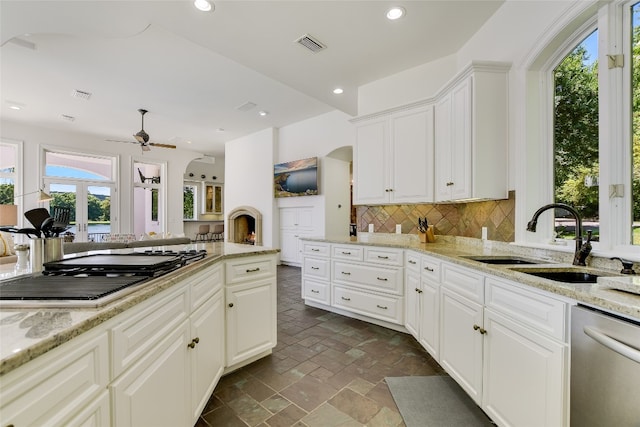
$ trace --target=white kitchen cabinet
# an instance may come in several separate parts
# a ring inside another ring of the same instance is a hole
[[[276,274],[276,262],[275,255],[263,256],[232,260],[227,262],[227,272],[233,271],[236,277],[231,284],[227,274],[227,285],[225,291],[226,315],[226,367],[234,367],[254,357],[271,351],[276,344],[277,339]]]
[[[317,234],[314,219],[314,211],[312,207],[288,207],[286,208],[280,208],[280,238],[281,246],[280,259],[282,263],[289,265],[300,266],[302,262],[302,248],[301,237],[310,236]]]
[[[432,105],[425,105],[414,108],[409,108],[384,116],[362,121],[357,124],[354,158],[354,204],[424,203],[433,201],[434,114]]]
[[[106,332],[91,332],[79,337],[16,369],[3,376],[0,381],[0,421],[2,425],[29,426],[67,426],[82,425],[86,422],[96,426],[107,426],[111,425],[108,394],[106,388],[109,381],[108,346],[108,337]]]
[[[481,405],[482,392],[483,360],[483,308],[481,304],[470,300],[443,286],[441,290],[440,312],[441,316],[440,365],[448,372],[477,404]]]
[[[191,341],[188,345],[190,355],[191,373],[191,425],[195,425],[197,420],[212,394],[214,389],[224,370],[225,360],[224,294],[220,288],[213,297],[193,313],[191,317]]]
[[[330,287],[331,273],[330,246],[328,243],[316,243],[303,241],[302,291],[302,298],[306,301],[313,301],[322,304],[331,305],[331,285]]]
[[[473,63],[444,89],[435,101],[435,200],[439,202],[470,199],[507,199],[508,95],[508,65],[493,63]]]
[[[420,318],[422,311],[422,302],[419,294],[422,292],[420,279],[419,258],[415,262],[416,266],[413,269],[411,263],[412,259],[408,256],[407,265],[405,268],[405,326],[411,335],[417,340],[419,340],[420,334]]]
[[[188,425],[194,424],[208,400],[224,368],[224,342],[225,338],[221,266],[217,265],[187,279],[183,285],[172,288],[170,293],[148,300],[141,311],[127,317],[112,329],[114,371],[118,376],[110,386],[115,424],[126,426],[151,425],[157,426]]]
[[[495,423],[502,426],[529,426],[533,427],[566,425],[566,421],[563,406],[566,401],[564,386],[566,379],[565,372],[566,346],[489,309],[485,309],[484,324],[487,331],[484,340],[484,367],[482,407]]]

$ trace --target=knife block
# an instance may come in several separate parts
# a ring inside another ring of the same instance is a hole
[[[423,243],[434,243],[436,239],[435,238],[434,229],[432,225],[427,227],[427,229],[425,233],[419,232],[420,242]]]

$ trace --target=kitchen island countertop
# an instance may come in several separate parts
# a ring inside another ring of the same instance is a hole
[[[277,253],[278,249],[248,245],[217,242],[219,243],[201,243],[185,245],[154,247],[159,250],[177,250],[206,249],[208,254],[205,258],[162,276],[145,282],[140,288],[98,308],[77,308],[69,307],[51,308],[48,304],[38,307],[38,303],[22,308],[0,308],[0,376],[10,371],[123,312],[128,309],[169,288],[204,269],[224,259]],[[0,272],[0,287],[3,280],[10,280],[16,276],[12,268],[3,268]],[[72,255],[77,256],[99,253],[128,253],[137,251],[130,249],[95,251]]]

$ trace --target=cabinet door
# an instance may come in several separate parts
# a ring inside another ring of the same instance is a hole
[[[400,203],[417,202],[424,203],[433,201],[434,127],[433,120],[433,106],[415,110],[411,110],[395,114],[390,118],[391,130],[391,154],[393,161],[392,174],[390,180],[390,201]]]
[[[390,165],[388,161],[388,122],[386,118],[361,124],[357,126],[354,159],[354,204],[388,203],[389,198],[389,191],[388,172]]]
[[[421,303],[421,310],[419,320],[419,328],[420,332],[419,341],[422,346],[437,360],[439,360],[439,346],[440,310],[439,285],[431,283],[430,281],[423,278],[421,280],[421,291],[420,295]]]
[[[276,278],[271,278],[257,282],[231,286],[226,289],[227,366],[231,366],[270,349],[276,345]]]
[[[451,95],[447,93],[444,97],[437,101],[434,108],[435,125],[435,163],[434,167],[435,173],[435,197],[436,201],[444,201],[451,200],[451,187],[453,184],[451,176],[451,160],[452,156],[451,139]]]
[[[191,339],[197,341],[193,348],[189,347],[191,363],[191,394],[192,398],[191,417],[191,425],[194,425],[209,399],[217,382],[221,376],[224,368],[224,346],[225,342],[224,319],[224,308],[223,293],[221,289],[191,316]]]
[[[452,292],[445,288],[441,287],[441,320],[440,363],[477,404],[481,404],[482,384],[482,377],[483,335],[474,326],[482,327],[482,306]]]
[[[112,384],[111,391],[115,426],[158,426],[170,427],[190,424],[190,363],[187,345],[191,342],[188,321],[184,321],[174,329],[156,346]]]
[[[419,272],[415,272],[410,270],[406,270],[405,290],[406,306],[406,311],[405,326],[410,333],[418,340],[421,332],[419,328],[420,322],[419,320],[421,311],[421,300],[420,295],[422,292],[420,282],[420,276]]]
[[[491,418],[500,425],[509,426],[555,426],[566,425],[563,410],[566,402],[563,385],[566,379],[565,358],[566,347],[490,310],[485,310],[485,324],[484,373],[483,408]]]
[[[451,172],[450,177],[453,184],[451,187],[451,198],[454,200],[468,198],[472,196],[471,189],[471,176],[472,168],[471,164],[472,156],[472,120],[471,116],[472,112],[472,81],[470,77],[461,82],[452,90],[451,97],[452,106],[451,129],[451,157],[450,162]]]
[[[298,262],[299,256],[299,234],[297,231],[283,230],[281,233],[281,246],[280,257],[281,261],[286,262],[291,262],[293,263]]]
[[[283,229],[292,230],[296,229],[298,225],[297,222],[297,217],[298,217],[296,208],[280,208],[280,228]]]

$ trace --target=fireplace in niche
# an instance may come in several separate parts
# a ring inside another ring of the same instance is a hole
[[[237,243],[250,244],[262,246],[262,217],[259,211],[252,207],[246,206],[242,206],[232,210],[228,215],[228,242]]]

